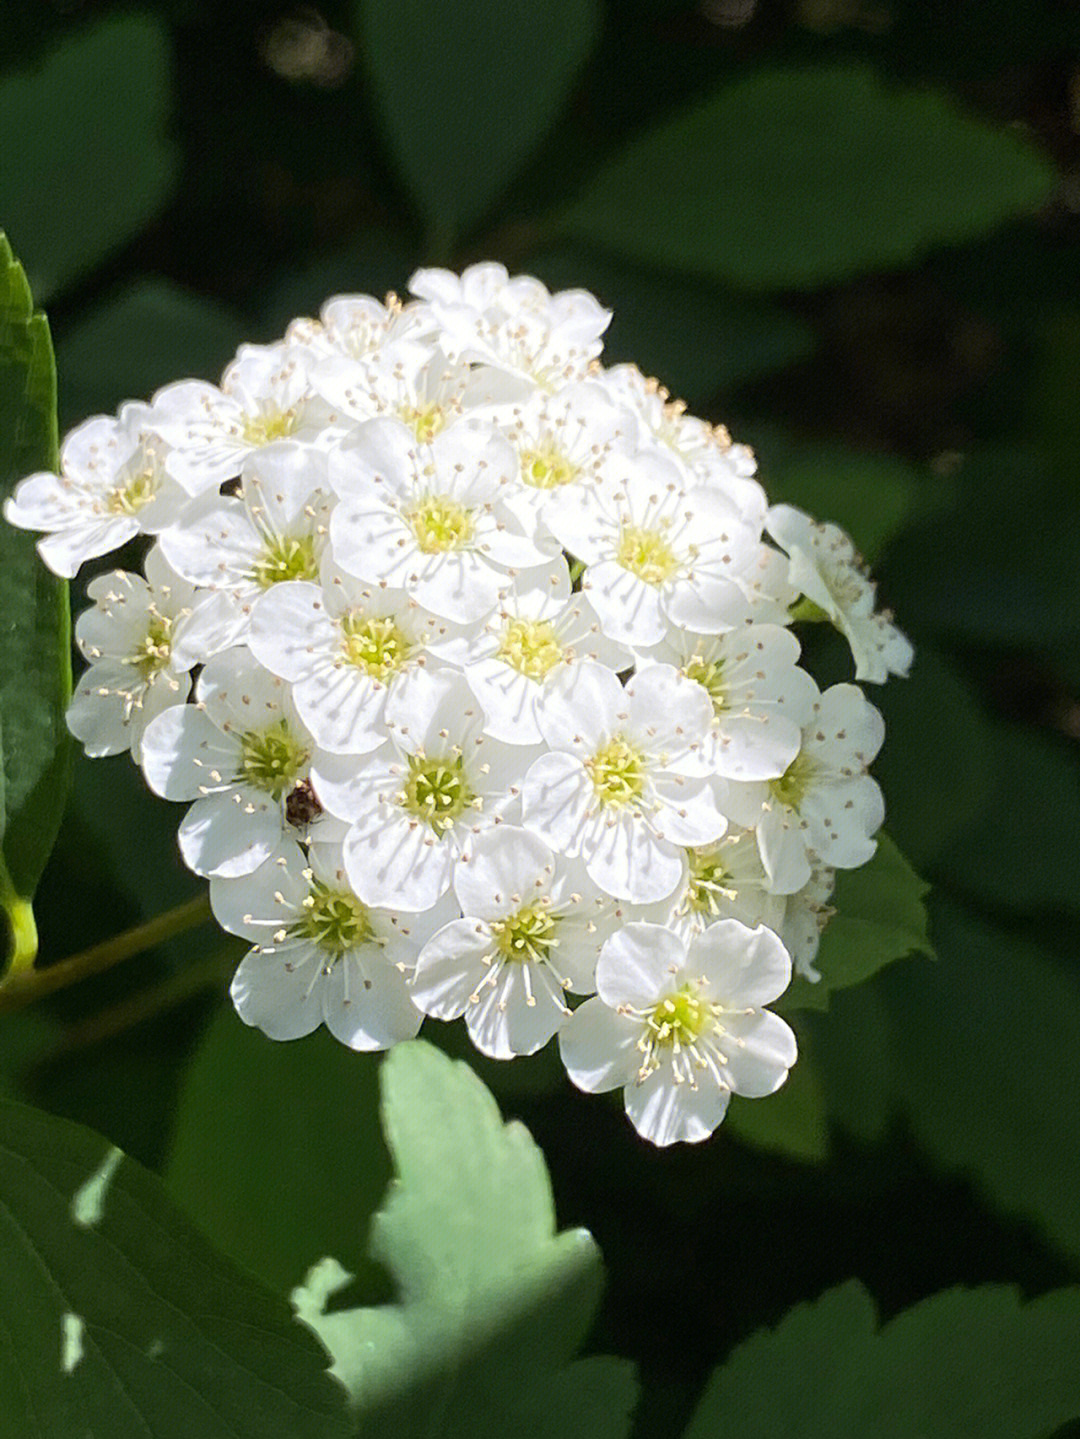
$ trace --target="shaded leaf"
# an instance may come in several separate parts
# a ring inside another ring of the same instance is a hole
[[[799,1058],[783,1086],[764,1103],[733,1096],[725,1121],[725,1128],[738,1139],[758,1149],[803,1162],[818,1162],[827,1158],[829,1145],[825,1094],[813,1060],[800,1033],[799,1040]]]
[[[865,271],[909,262],[932,246],[968,240],[1047,201],[1053,170],[1029,142],[963,114],[941,93],[886,87],[868,67],[845,64],[813,69],[759,71],[642,136],[600,172],[565,218],[569,231],[636,260],[678,268],[749,288],[813,287]]]
[[[929,889],[886,834],[879,834],[877,850],[871,862],[856,870],[838,870],[836,890],[831,903],[836,912],[826,926],[815,963],[823,978],[815,984],[797,977],[781,1002],[782,1009],[827,1008],[831,991],[862,983],[884,966],[915,953],[932,954],[927,928],[927,915],[923,900]]]
[[[319,1266],[292,1296],[299,1315],[311,1324],[335,1357],[334,1371],[346,1385],[362,1418],[361,1434],[440,1435],[440,1439],[506,1435],[625,1433],[633,1383],[627,1367],[570,1371],[576,1378],[563,1389],[561,1373],[584,1339],[598,1300],[601,1275],[598,1250],[582,1229],[556,1233],[552,1193],[541,1153],[521,1124],[503,1122],[494,1101],[470,1070],[420,1041],[397,1046],[383,1063],[383,1120],[398,1176],[372,1226],[372,1254],[392,1272],[400,1288],[400,1303],[376,1308],[326,1309],[349,1277],[335,1260]],[[615,1396],[601,1432],[585,1426],[599,1404],[594,1385]]]
[[[388,139],[403,176],[433,235],[447,241],[476,223],[537,149],[565,104],[574,79],[590,53],[599,28],[596,0],[548,0],[543,6],[516,0],[475,0],[469,5],[431,5],[425,0],[357,0],[357,23],[375,97]]]
[[[1062,1289],[1025,1304],[1016,1289],[995,1286],[945,1291],[919,1303],[880,1327],[873,1300],[854,1280],[790,1311],[775,1329],[761,1331],[739,1346],[710,1382],[683,1439],[718,1439],[729,1434],[747,1439],[814,1439],[846,1434],[895,1439],[1040,1439],[1080,1412],[1080,1371],[1075,1358],[1080,1339],[1080,1289]]]
[[[113,412],[124,399],[144,399],[169,382],[187,377],[216,381],[244,337],[240,320],[212,301],[193,294],[162,279],[139,279],[119,294],[98,305],[57,341],[61,409],[66,429],[91,414]]]
[[[7,156],[19,155],[18,164],[5,164],[0,181],[0,217],[17,242],[38,300],[50,297],[135,235],[160,212],[172,189],[177,157],[165,134],[171,107],[168,45],[163,26],[148,16],[135,14],[105,21],[72,36],[44,57],[38,68],[6,77],[0,84],[0,140]]]
[[[88,1130],[5,1101],[0,1103],[0,1242],[4,1255],[4,1283],[0,1303],[0,1434],[16,1439],[72,1439],[73,1434],[143,1439],[344,1439],[343,1397],[325,1372],[326,1354],[289,1314],[287,1306],[212,1251],[175,1209],[154,1177]]]
[[[355,1054],[323,1032],[293,1043],[275,1043],[243,1024],[228,1004],[218,1012],[190,1063],[178,1103],[166,1175],[170,1192],[216,1245],[276,1289],[287,1293],[323,1255],[332,1254],[355,1272],[362,1270],[366,1227],[389,1179],[389,1162],[379,1129],[375,1056]]]
[[[938,897],[932,911],[939,961],[884,973],[872,987],[844,999],[815,1032],[832,1115],[870,1138],[888,1115],[902,1115],[921,1144],[945,1170],[970,1176],[993,1207],[1038,1223],[1054,1243],[1073,1258],[1080,1257],[1080,1215],[1074,1198],[1080,1188],[1080,1111],[1071,1099],[1080,1087],[1080,1060],[1075,1039],[1080,1030],[1080,978],[1041,946],[1018,939]],[[862,1092],[868,1082],[879,1094],[868,1110]]]
[[[29,901],[57,834],[66,796],[69,743],[64,717],[71,690],[70,631],[67,584],[49,573],[36,553],[35,536],[0,522],[0,806],[0,902],[6,910],[15,935],[14,960],[21,965],[32,963],[37,944]],[[6,239],[0,233],[0,498],[7,497],[25,474],[57,467],[56,375],[47,320],[35,307],[22,269],[14,259]]]

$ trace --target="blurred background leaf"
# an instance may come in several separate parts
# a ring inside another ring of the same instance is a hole
[[[176,153],[166,134],[170,106],[168,32],[150,16],[133,15],[104,22],[66,39],[27,70],[0,81],[0,139],[6,158],[0,177],[0,214],[9,233],[27,257],[27,273],[39,300],[45,300],[135,236],[159,214],[170,194],[176,175]]]
[[[910,262],[931,246],[965,241],[1047,201],[1053,173],[1035,148],[963,115],[939,94],[887,87],[864,65],[764,72],[735,83],[711,99],[637,139],[594,179],[567,215],[567,228],[605,248],[749,288],[811,287],[847,278],[856,272]]]

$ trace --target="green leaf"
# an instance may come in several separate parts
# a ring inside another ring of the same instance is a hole
[[[911,520],[930,506],[924,479],[914,467],[893,456],[864,454],[838,447],[791,445],[776,453],[766,438],[758,456],[771,502],[792,504],[810,513],[814,518],[838,524],[850,534],[864,557],[872,560]]]
[[[877,1439],[1041,1439],[1080,1413],[1080,1368],[1075,1361],[1080,1338],[1080,1289],[1060,1289],[1026,1304],[1014,1288],[993,1286],[945,1291],[925,1300],[880,1326],[872,1300],[860,1283],[852,1281],[790,1311],[775,1329],[760,1331],[739,1347],[711,1380],[683,1439],[814,1439],[845,1435],[872,1435]]]
[[[0,898],[14,934],[13,962],[22,967],[34,962],[36,935],[29,903],[59,829],[67,788],[69,740],[64,717],[71,691],[70,626],[67,584],[53,576],[39,560],[33,535],[0,522],[0,755],[3,761],[0,794]],[[0,498],[7,497],[25,474],[57,468],[56,376],[47,320],[34,306],[22,268],[14,259],[7,241],[0,233]]]
[[[1080,886],[1077,861],[1077,836],[1080,832],[1080,764],[1072,742],[1013,723],[999,722],[987,725],[986,751],[993,765],[993,781],[978,812],[951,836],[950,842],[934,860],[934,874],[955,890],[1001,912],[1030,914],[1044,908],[1080,913]]]
[[[889,831],[917,867],[928,871],[936,857],[978,818],[985,824],[983,812],[999,773],[997,732],[972,691],[946,659],[920,641],[910,678],[878,688],[872,697],[885,717],[887,739],[873,769],[887,799]]]
[[[1051,192],[1052,168],[1023,138],[964,115],[941,93],[888,87],[866,66],[844,64],[804,70],[758,71],[641,137],[601,171],[565,219],[569,231],[636,260],[688,271],[748,288],[813,287],[835,282],[854,274],[908,263],[933,246],[966,241],[1043,204]]]
[[[828,1131],[825,1094],[815,1065],[800,1034],[798,1060],[781,1089],[769,1097],[767,1104],[734,1096],[726,1117],[725,1126],[737,1139],[763,1151],[799,1161],[813,1163],[823,1161],[828,1155]]]
[[[61,412],[67,429],[92,413],[113,413],[124,399],[145,398],[170,381],[188,377],[215,381],[244,337],[241,320],[215,303],[157,278],[143,278],[95,308],[57,340]]]
[[[939,962],[893,969],[868,988],[841,997],[827,1019],[815,1027],[816,1050],[826,1083],[829,1111],[846,1127],[871,1139],[889,1117],[903,1116],[917,1140],[945,1171],[969,1176],[996,1209],[1037,1223],[1062,1251],[1080,1260],[1080,1109],[1070,1100],[1080,1089],[1080,1059],[1075,1038],[1080,1031],[1080,975],[1042,946],[1015,937],[936,897],[932,922]],[[877,1092],[871,1108],[863,1100],[867,1083]]]
[[[326,1373],[326,1354],[290,1316],[288,1306],[212,1251],[168,1199],[159,1181],[89,1130],[6,1101],[0,1103],[0,1247],[4,1255],[4,1281],[0,1297],[0,1433],[13,1439],[69,1439],[78,1434],[119,1439],[346,1439],[342,1396]]]
[[[356,1272],[364,1270],[365,1225],[383,1194],[391,1170],[378,1124],[376,1056],[355,1054],[323,1032],[293,1043],[275,1043],[243,1024],[229,1005],[216,1015],[190,1064],[178,1104],[166,1177],[170,1192],[218,1247],[283,1294],[329,1253]]]
[[[176,171],[176,155],[166,135],[171,106],[168,45],[164,28],[149,16],[131,15],[101,23],[70,38],[46,56],[39,67],[6,77],[0,84],[0,134],[7,159],[0,180],[0,216],[19,246],[33,287],[40,300],[50,297],[142,230],[159,212],[170,195]]]
[[[324,1340],[362,1418],[362,1435],[393,1432],[398,1439],[439,1434],[440,1439],[476,1439],[513,1434],[582,1436],[624,1434],[634,1386],[628,1367],[605,1362],[606,1420],[601,1430],[589,1429],[579,1391],[593,1388],[580,1367],[563,1370],[584,1339],[598,1300],[601,1276],[598,1250],[585,1230],[556,1233],[551,1189],[541,1153],[520,1123],[503,1123],[494,1100],[469,1068],[419,1041],[397,1046],[383,1063],[383,1123],[398,1177],[372,1227],[372,1254],[392,1271],[400,1290],[400,1304],[375,1308],[326,1310],[349,1276],[334,1260],[319,1266],[292,1296],[298,1313]]]
[[[837,911],[826,926],[815,963],[822,977],[816,984],[797,977],[783,999],[783,1009],[828,1008],[830,992],[864,982],[886,965],[915,953],[933,954],[927,932],[927,916],[923,900],[929,889],[886,834],[880,834],[874,859],[859,869],[838,871],[835,895],[830,903]]]
[[[594,0],[548,0],[543,5],[503,0],[473,0],[468,4],[431,4],[426,0],[358,0],[356,10],[358,30],[379,112],[398,165],[438,247],[446,247],[478,221],[535,152],[566,103],[573,82],[590,53],[598,31],[598,7]]]

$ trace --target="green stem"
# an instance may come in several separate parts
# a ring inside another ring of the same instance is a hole
[[[109,939],[44,968],[12,967],[0,985],[0,1013],[19,1009],[39,998],[87,978],[154,947],[173,937],[203,924],[212,917],[208,896],[203,894]]]
[[[817,623],[830,620],[829,614],[809,598],[803,597],[789,608],[789,613],[793,622],[812,622]]]

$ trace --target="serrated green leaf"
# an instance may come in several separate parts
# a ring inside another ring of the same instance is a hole
[[[814,1163],[826,1159],[829,1149],[826,1099],[816,1066],[799,1035],[799,1057],[783,1086],[764,1103],[734,1095],[725,1120],[725,1129],[743,1142],[760,1150],[803,1162]]]
[[[165,28],[150,16],[133,14],[103,22],[64,41],[34,68],[0,80],[0,139],[7,160],[0,175],[0,218],[18,245],[38,300],[49,298],[136,234],[157,215],[170,194],[176,171],[176,154],[166,134],[171,105],[168,46]]]
[[[56,341],[61,407],[65,430],[91,414],[114,412],[123,400],[148,398],[159,387],[183,377],[215,381],[243,338],[241,321],[216,303],[157,278],[143,278],[96,307]]]
[[[0,1246],[4,1255],[4,1281],[0,1295],[0,1435],[5,1439],[73,1439],[74,1435],[99,1435],[114,1439],[336,1439],[347,1436],[343,1396],[326,1373],[326,1353],[291,1317],[286,1304],[213,1252],[169,1201],[159,1181],[91,1131],[3,1100],[0,1104]]]
[[[804,70],[758,71],[638,139],[599,173],[565,218],[569,231],[636,260],[689,271],[748,288],[813,287],[842,280],[856,273],[908,263],[933,246],[963,242],[1044,204],[1050,193],[1053,169],[1025,139],[963,114],[942,93],[888,87],[866,66],[844,64]]]
[[[398,1176],[372,1226],[372,1255],[389,1269],[399,1285],[400,1303],[376,1308],[326,1310],[349,1277],[334,1260],[320,1266],[292,1296],[299,1315],[315,1329],[335,1358],[334,1370],[353,1398],[363,1434],[472,1439],[506,1435],[589,1435],[599,1431],[583,1428],[580,1369],[575,1382],[562,1389],[562,1370],[581,1345],[598,1301],[601,1276],[598,1250],[585,1230],[556,1232],[551,1188],[541,1153],[520,1123],[504,1123],[493,1099],[467,1066],[418,1041],[397,1046],[383,1064],[383,1121]],[[600,1434],[625,1434],[629,1375],[607,1367],[602,1388],[621,1394]]]
[[[915,953],[932,954],[923,899],[929,890],[888,836],[880,833],[874,859],[859,869],[838,871],[836,890],[830,905],[837,911],[827,924],[815,964],[822,977],[816,984],[797,977],[783,998],[782,1009],[827,1008],[830,992],[864,982],[886,965]]]
[[[354,1272],[362,1272],[366,1225],[389,1179],[389,1162],[379,1129],[375,1055],[356,1055],[323,1032],[293,1043],[275,1043],[244,1025],[228,1005],[213,1020],[189,1066],[177,1108],[166,1177],[170,1192],[218,1247],[280,1292],[289,1292],[318,1260],[330,1253]]]
[[[3,776],[0,792],[0,904],[6,910],[14,936],[13,961],[21,966],[32,963],[37,945],[29,902],[56,836],[65,802],[70,748],[64,717],[71,690],[70,627],[67,584],[49,573],[37,555],[34,536],[0,521],[0,753]],[[47,321],[34,307],[23,270],[14,259],[7,241],[0,233],[0,499],[6,497],[25,474],[57,467],[56,375]]]
[[[831,1439],[838,1435],[871,1435],[879,1439],[1041,1439],[1080,1413],[1080,1368],[1075,1361],[1080,1339],[1080,1289],[1062,1289],[1025,1304],[1016,1289],[995,1286],[945,1291],[914,1305],[880,1328],[872,1299],[858,1282],[850,1282],[790,1311],[775,1329],[761,1331],[739,1346],[710,1382],[683,1439]]]
[[[476,223],[537,149],[567,101],[573,81],[589,55],[598,31],[599,13],[595,0],[551,0],[539,5],[520,0],[474,0],[469,4],[432,5],[426,0],[356,0],[357,26],[375,97],[388,140],[404,178],[433,236],[444,245]]]

